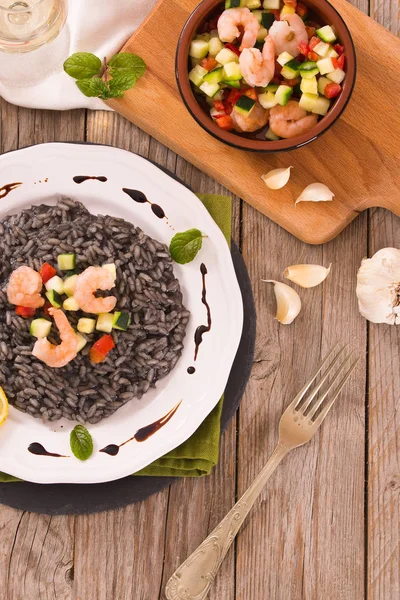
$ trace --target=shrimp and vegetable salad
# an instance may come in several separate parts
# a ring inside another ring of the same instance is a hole
[[[263,7],[260,0],[226,0],[225,9],[206,22],[191,43],[189,52],[191,65],[189,77],[200,102],[210,113],[211,117],[221,129],[242,134],[252,134],[261,139],[274,140],[292,138],[307,132],[329,111],[332,101],[341,94],[343,82],[346,76],[344,47],[340,43],[332,26],[314,21],[306,6],[295,0],[264,0]]]
[[[107,215],[92,215],[80,202],[63,197],[55,206],[35,206],[0,220],[0,248],[2,256],[0,263],[0,385],[12,405],[30,415],[52,421],[65,417],[83,423],[95,423],[108,416],[131,399],[139,398],[173,369],[182,353],[189,313],[184,307],[179,282],[174,275],[172,259],[167,247],[127,221]]]

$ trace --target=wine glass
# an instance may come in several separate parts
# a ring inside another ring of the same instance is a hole
[[[61,69],[62,63],[68,54],[69,37],[64,27],[68,11],[68,0],[0,0],[0,81],[18,87],[31,85],[46,78],[54,72]],[[62,40],[56,41],[62,31],[64,35]]]

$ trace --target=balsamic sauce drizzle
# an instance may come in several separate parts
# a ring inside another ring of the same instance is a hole
[[[191,366],[190,365],[187,369],[187,373],[190,374],[194,374],[196,370],[195,367]]]
[[[165,213],[161,206],[150,201],[142,191],[126,188],[122,188],[122,191],[128,195],[133,200],[138,203],[147,203],[151,205],[151,209],[156,216],[161,219],[166,218]]]
[[[7,184],[0,188],[0,198],[4,198],[5,197],[13,190],[22,185],[22,182],[15,182],[13,183]]]
[[[107,181],[107,177],[101,176],[75,176],[74,178],[73,176],[73,181],[78,184],[80,184],[88,180],[97,180],[101,182],[105,182]]]
[[[203,335],[211,330],[212,321],[211,314],[211,310],[209,305],[207,301],[206,292],[206,279],[205,277],[208,272],[206,267],[204,263],[200,264],[200,269],[202,276],[202,303],[206,306],[207,314],[207,325],[201,325],[197,327],[194,337],[195,345],[194,361],[196,361],[198,355],[199,347],[203,340]]]
[[[36,455],[42,456],[59,457],[67,457],[67,456],[55,453],[48,452],[44,447],[42,444],[35,442],[31,443],[28,447],[28,451],[33,454]]]
[[[143,442],[145,441],[160,429],[172,418],[180,406],[181,402],[180,402],[173,408],[163,417],[151,424],[143,427],[136,431],[136,433],[130,438],[124,442],[118,445],[114,444],[110,444],[99,451],[107,454],[111,456],[116,456],[118,453],[120,448],[130,442],[134,440],[138,442]]]

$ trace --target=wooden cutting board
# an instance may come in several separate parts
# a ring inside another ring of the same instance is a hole
[[[175,81],[174,65],[177,42],[184,23],[197,4],[197,0],[161,0],[124,47],[124,50],[139,54],[147,63],[147,71],[132,90],[126,92],[123,98],[110,101],[110,106],[204,172],[217,180],[237,195],[302,240],[312,244],[324,243],[335,237],[364,209],[375,206],[385,207],[400,216],[400,77],[400,40],[344,0],[331,0],[349,26],[355,43],[358,62],[358,73],[355,89],[349,105],[339,121],[320,139],[299,150],[271,155],[245,152],[226,146],[206,133],[189,114],[181,100]],[[335,194],[334,202],[293,204],[305,185],[318,181],[327,184]],[[294,166],[289,184],[281,190],[273,191],[267,189],[260,176],[274,167]]]

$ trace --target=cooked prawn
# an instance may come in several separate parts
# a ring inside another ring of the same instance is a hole
[[[234,107],[230,116],[231,116],[235,130],[239,132],[252,132],[257,130],[263,127],[267,124],[269,116],[269,111],[263,108],[257,101],[250,113],[246,115],[244,115],[237,111],[235,107]]]
[[[33,356],[42,361],[50,367],[55,368],[60,368],[64,366],[74,359],[77,354],[78,338],[76,334],[62,310],[49,307],[48,312],[54,319],[60,335],[61,343],[57,345],[51,344],[47,338],[38,339],[35,343],[32,352]]]
[[[38,308],[44,305],[44,300],[40,294],[43,284],[40,274],[28,266],[21,266],[11,273],[7,289],[7,295],[9,303],[16,305],[31,308]]]
[[[224,42],[232,42],[241,35],[241,31],[239,29],[239,25],[243,26],[244,32],[240,48],[238,49],[242,50],[245,48],[251,48],[255,45],[259,31],[260,25],[256,17],[247,7],[242,8],[234,8],[225,10],[219,18],[217,25],[219,38]]]
[[[285,51],[294,57],[299,55],[298,45],[302,42],[308,43],[308,34],[303,20],[296,14],[286,14],[282,16],[280,21],[274,21],[269,31],[269,36],[271,36],[274,42],[276,54],[278,56]]]
[[[110,312],[115,307],[117,299],[113,296],[103,297],[95,297],[94,295],[97,290],[109,290],[114,287],[115,281],[111,272],[98,266],[90,266],[77,277],[74,296],[80,308],[85,312],[97,314]]]
[[[316,114],[309,114],[303,109],[299,105],[297,101],[292,100],[288,102],[286,106],[280,106],[278,105],[270,109],[270,128],[276,135],[282,138],[291,138],[302,134],[309,130],[317,124],[318,118]]]
[[[243,77],[248,85],[252,87],[264,87],[268,85],[274,76],[275,64],[275,47],[272,39],[268,34],[263,46],[262,52],[255,48],[245,48],[242,52],[239,59],[240,69]]]

